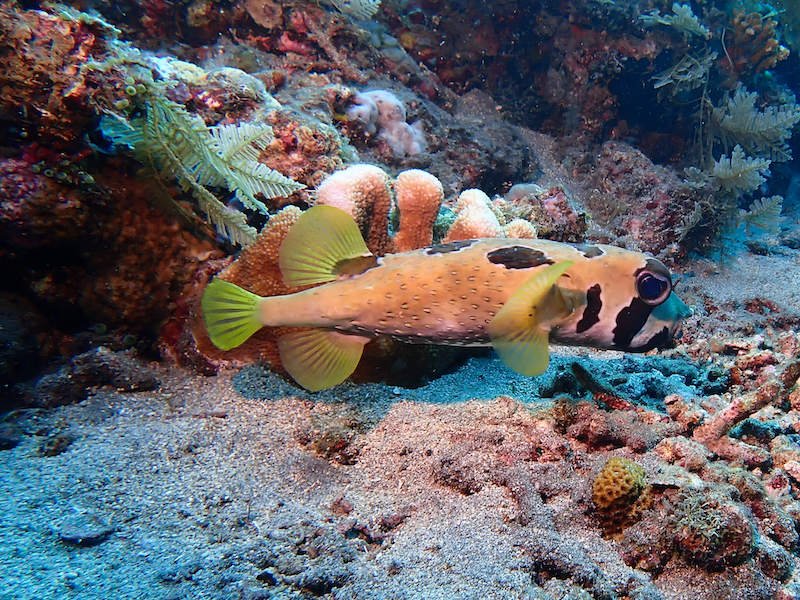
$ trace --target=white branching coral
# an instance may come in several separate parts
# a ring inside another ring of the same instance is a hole
[[[341,12],[357,19],[364,20],[372,18],[376,13],[380,6],[381,0],[325,0],[331,5]]]
[[[638,17],[646,26],[651,27],[657,25],[663,25],[672,27],[684,34],[687,38],[690,35],[696,35],[707,39],[711,37],[710,30],[701,23],[688,4],[680,4],[675,2],[672,6],[673,15],[661,15],[658,10],[653,10],[648,14]]]
[[[783,161],[791,159],[791,152],[787,142],[792,133],[792,129],[800,120],[800,107],[793,102],[779,106],[767,106],[761,111],[756,106],[757,94],[739,86],[732,97],[727,98],[724,106],[712,108],[711,115],[717,137],[721,140],[726,149],[735,144],[741,146],[746,152],[759,156],[766,156],[775,161]]]
[[[733,150],[730,156],[724,155],[717,161],[715,161],[712,170],[712,175],[722,189],[735,195],[740,196],[755,190],[766,181],[765,175],[769,175],[770,159],[747,157],[741,146],[737,145]]]
[[[653,77],[655,89],[673,86],[670,92],[675,93],[693,90],[704,85],[710,69],[717,57],[717,53],[709,51],[697,59],[688,53],[680,61],[668,69],[659,73]]]
[[[783,197],[779,195],[775,195],[770,197],[763,197],[753,201],[748,210],[740,212],[740,219],[749,235],[753,235],[755,229],[769,236],[776,237],[780,232],[780,227],[782,220],[781,214],[783,203]]]

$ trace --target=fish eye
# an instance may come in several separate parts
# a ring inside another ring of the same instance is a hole
[[[640,298],[646,303],[654,306],[663,303],[671,292],[672,287],[670,279],[660,274],[657,274],[650,271],[646,271],[639,274],[636,282],[637,292]]]

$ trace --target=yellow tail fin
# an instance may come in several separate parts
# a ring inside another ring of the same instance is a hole
[[[259,317],[259,307],[262,297],[245,290],[234,284],[215,277],[206,288],[201,299],[202,314],[212,343],[217,347],[223,350],[229,350],[242,344],[257,331],[263,327]]]
[[[532,376],[539,375],[547,369],[549,362],[549,349],[548,344],[549,330],[543,327],[542,321],[553,317],[563,306],[545,306],[549,298],[548,294],[558,280],[574,262],[564,261],[546,267],[533,276],[516,291],[488,325],[488,332],[495,350],[507,366],[523,375]]]
[[[371,256],[357,225],[350,215],[342,210],[331,206],[317,205],[304,212],[285,237],[280,248],[279,263],[285,283],[290,286],[301,286],[328,282],[334,280],[355,263],[363,263],[363,258]],[[362,271],[370,265],[364,264],[358,268]]]

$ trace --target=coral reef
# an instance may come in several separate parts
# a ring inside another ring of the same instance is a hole
[[[800,448],[800,325],[797,238],[796,167],[797,3],[729,2],[607,1],[459,3],[430,0],[330,1],[99,0],[71,6],[0,1],[0,257],[6,270],[0,297],[0,386],[4,400],[0,442],[8,490],[0,498],[0,563],[9,567],[3,592],[15,597],[388,597],[401,592],[420,597],[661,598],[799,598]],[[490,236],[535,237],[570,242],[606,242],[647,251],[670,263],[679,294],[694,306],[675,349],[633,357],[554,347],[549,370],[536,380],[509,373],[482,349],[434,348],[382,338],[371,341],[353,380],[313,396],[282,378],[275,330],[262,330],[232,353],[213,349],[198,316],[198,296],[214,275],[266,296],[291,293],[277,266],[281,243],[304,209],[317,203],[337,206],[352,214],[374,254],[409,251],[444,241]],[[724,267],[691,251],[716,246],[747,249]]]
[[[121,49],[115,40],[117,30],[104,21],[73,13],[65,8],[61,11],[19,10],[14,3],[5,2],[0,7],[0,59],[4,65],[0,82],[3,91],[1,104],[3,111],[12,114],[21,109],[27,112],[23,117],[42,139],[48,139],[63,147],[78,142],[91,121],[94,108],[100,105],[112,106],[127,100],[125,80],[127,67],[137,67],[138,59],[134,54],[118,62]]]
[[[739,565],[750,557],[754,551],[755,532],[748,516],[740,504],[703,493],[690,492],[680,499],[675,509],[673,526],[675,533],[675,541],[682,555],[689,561],[710,568],[716,568]]]
[[[142,336],[143,349],[151,344],[164,320],[179,313],[179,308],[189,299],[196,272],[214,267],[214,260],[224,256],[200,231],[193,233],[171,213],[152,206],[153,189],[120,172],[111,179],[103,175],[89,183],[68,180],[57,173],[70,173],[79,162],[60,161],[52,166],[40,167],[42,153],[33,152],[22,159],[7,159],[1,164],[3,199],[0,203],[0,219],[3,235],[0,251],[16,292],[26,296],[47,315],[48,326],[39,343],[50,353],[84,349],[74,331],[76,324],[119,331],[118,338]]]
[[[786,59],[789,55],[789,50],[779,42],[776,29],[778,24],[775,19],[757,12],[747,13],[741,10],[734,10],[732,23],[733,29],[731,38],[725,45],[725,60],[723,64],[724,68],[729,69],[736,77],[751,76],[774,68],[778,62]]]
[[[502,233],[502,228],[496,214],[492,209],[490,198],[482,190],[473,189],[463,191],[459,196],[454,208],[456,216],[443,241],[447,242],[480,238],[501,237]]]
[[[24,249],[39,249],[73,243],[80,239],[90,220],[90,206],[102,205],[103,200],[87,186],[75,187],[63,181],[67,177],[60,177],[56,167],[38,167],[28,161],[17,159],[7,159],[0,162],[0,229],[6,247],[5,252]]]
[[[788,400],[788,394],[800,376],[800,354],[795,348],[776,365],[770,360],[764,361],[763,356],[741,356],[735,369],[741,379],[742,391],[723,408],[714,413],[692,432],[693,438],[702,443],[717,454],[735,462],[739,462],[749,467],[767,466],[771,460],[769,452],[738,440],[734,440],[727,436],[732,427],[768,405],[780,406]],[[752,373],[755,368],[762,371],[757,379],[743,375],[747,372]]]
[[[509,222],[507,229],[516,218],[535,224],[538,235],[543,238],[567,242],[581,242],[585,240],[587,232],[586,214],[578,209],[561,186],[545,189],[535,184],[516,184],[510,188],[501,201],[497,203],[499,209]],[[508,237],[517,237],[511,235],[507,232]]]
[[[655,254],[666,259],[672,259],[681,252],[677,247],[676,232],[684,218],[701,199],[700,195],[681,181],[673,171],[655,166],[641,151],[621,142],[606,142],[602,146],[594,162],[589,166],[591,191],[586,201],[587,208],[593,218],[594,235]]]
[[[750,195],[733,196],[710,177],[713,164],[740,143],[752,159],[753,153],[746,147],[754,140],[727,142],[711,116],[726,110],[726,93],[744,84],[758,95],[756,104],[741,112],[740,127],[760,127],[764,117],[777,116],[787,127],[767,158],[785,156],[780,149],[790,134],[795,106],[786,49],[780,41],[792,34],[791,23],[797,16],[793,7],[780,12],[761,2],[733,3],[717,8],[680,3],[634,7],[631,3],[585,2],[540,7],[513,1],[497,6],[491,19],[469,4],[455,9],[449,5],[414,3],[410,12],[388,5],[385,19],[407,51],[438,73],[441,79],[460,92],[477,87],[492,94],[496,108],[519,122],[559,136],[562,144],[574,144],[578,169],[597,160],[589,144],[613,139],[632,144],[654,162],[675,167],[694,167],[704,170],[703,181],[689,177],[688,186],[676,181],[670,188],[682,189],[673,215],[663,215],[646,229],[662,229],[661,240],[621,241],[665,256],[717,245],[720,239],[741,225],[737,212],[755,199]],[[591,205],[594,182],[588,181],[579,202],[593,218]],[[638,228],[637,221],[606,233],[612,240]],[[605,207],[613,202],[602,200],[596,211],[603,226]],[[781,192],[779,179],[772,188],[761,191],[770,197]],[[643,90],[640,82],[654,75],[652,87]],[[516,40],[507,48],[494,45],[500,39]],[[484,184],[463,185],[497,192]],[[630,195],[621,189],[617,197],[627,200]],[[501,77],[498,73],[513,73],[513,77]]]

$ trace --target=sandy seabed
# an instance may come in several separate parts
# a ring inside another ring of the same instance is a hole
[[[744,564],[714,573],[690,566],[676,555],[657,576],[625,565],[615,540],[604,538],[591,504],[591,480],[609,455],[631,453],[619,448],[599,452],[557,430],[548,411],[553,399],[541,400],[541,386],[508,373],[496,359],[478,357],[438,381],[416,391],[380,385],[346,385],[314,398],[257,366],[206,378],[165,365],[151,365],[162,383],[156,391],[129,393],[99,388],[78,404],[46,410],[27,410],[14,416],[24,434],[18,446],[1,452],[0,539],[1,598],[601,598],[730,599],[772,597],[782,585]],[[745,256],[716,274],[697,272],[687,285],[724,303],[757,295],[787,306],[800,307],[797,253],[774,257]],[[596,358],[599,370],[632,360],[613,353]],[[658,471],[656,456],[647,451],[635,457],[650,475]],[[556,357],[553,368],[561,369],[583,350]],[[666,373],[663,394],[675,379]],[[702,333],[702,319],[691,326]],[[639,356],[640,366],[653,359]]]

